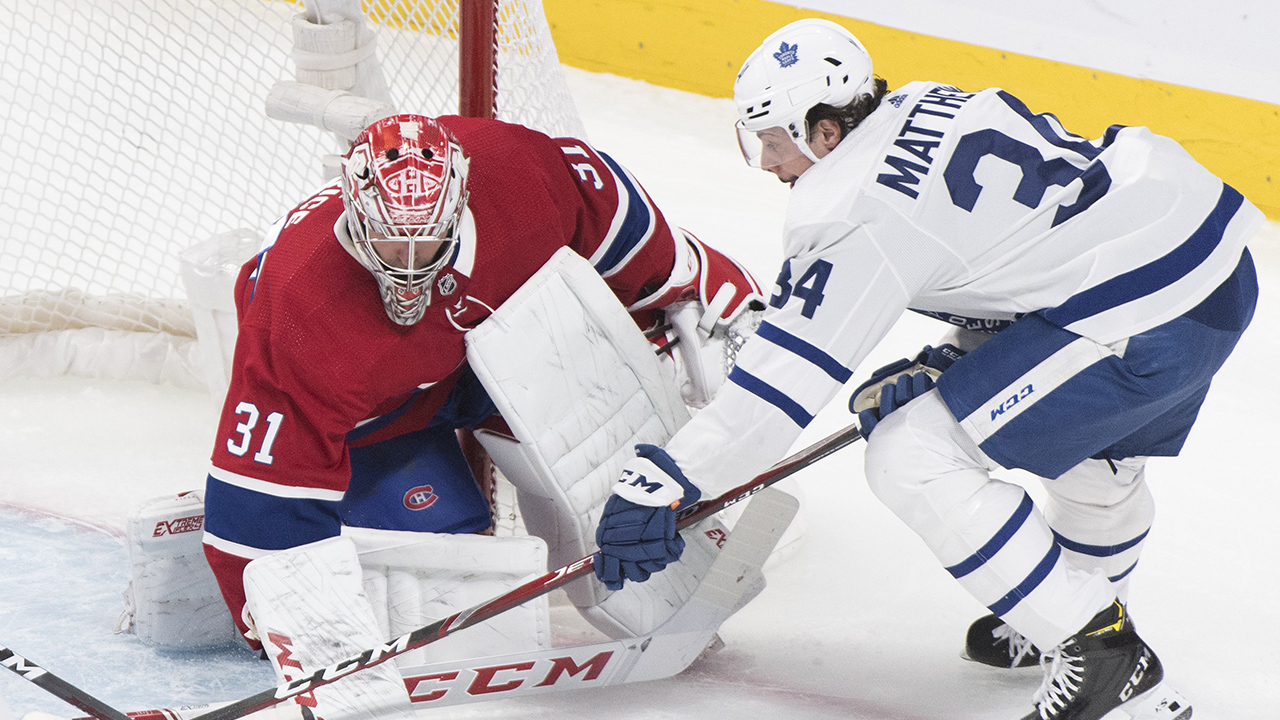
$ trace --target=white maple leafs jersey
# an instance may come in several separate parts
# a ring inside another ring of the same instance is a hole
[[[795,183],[784,229],[786,257],[759,333],[740,351],[735,369],[715,400],[674,437],[666,448],[692,481],[712,496],[745,481],[779,459],[908,307],[974,327],[995,329],[1026,313],[1040,312],[1053,323],[1106,345],[1167,322],[1197,305],[1235,269],[1247,240],[1264,221],[1261,212],[1195,161],[1176,143],[1142,128],[1114,126],[1093,143],[1065,131],[1054,116],[1032,114],[1020,100],[997,88],[969,94],[939,83],[914,82],[886,95],[879,108]]]

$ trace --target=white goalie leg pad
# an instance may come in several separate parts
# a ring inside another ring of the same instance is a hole
[[[504,537],[397,531],[345,527],[342,534],[353,542],[359,555],[365,590],[382,635],[391,639],[496,597],[546,573],[546,543],[538,537]],[[458,659],[510,654],[551,647],[548,601],[545,595],[515,607],[471,628],[395,658],[398,665],[404,667]]]
[[[264,556],[249,563],[244,572],[246,610],[281,683],[310,675],[318,670],[386,642],[363,588],[362,573],[353,542],[340,536]],[[394,663],[383,663],[346,676],[338,681],[295,698],[295,703],[312,708],[314,715],[325,720],[409,720],[413,715],[409,695]]]
[[[204,509],[201,493],[194,491],[150,500],[132,512],[128,518],[127,535],[131,580],[125,594],[126,608],[117,624],[116,632],[131,632],[146,644],[160,648],[190,650],[230,645],[237,641],[238,634],[202,548]]]
[[[662,366],[624,308],[588,262],[565,247],[483,323],[467,334],[468,361],[510,427],[513,438],[478,429],[476,436],[517,491],[521,513],[529,532],[548,541],[548,565],[558,568],[595,550],[594,533],[604,501],[637,443],[664,444],[689,417],[672,376]],[[690,532],[684,560],[645,583],[630,583],[619,593],[610,593],[593,578],[565,587],[571,602],[580,608],[594,608],[585,617],[613,637],[642,634],[670,616],[687,599],[715,555],[715,542],[694,541]],[[724,533],[712,523],[705,531]]]

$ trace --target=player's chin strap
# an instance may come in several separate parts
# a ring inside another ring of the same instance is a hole
[[[439,640],[465,628],[478,624],[527,601],[550,592],[576,579],[594,573],[594,553],[530,581],[498,597],[420,628],[298,679],[288,682],[196,717],[191,720],[232,720],[278,704],[290,698],[312,692],[341,678]],[[765,472],[717,497],[696,503],[677,515],[677,528],[687,527],[770,486],[862,438],[855,424],[843,429],[779,462]]]

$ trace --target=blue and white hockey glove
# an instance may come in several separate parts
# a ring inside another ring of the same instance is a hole
[[[610,590],[622,589],[625,579],[640,583],[680,558],[686,543],[676,532],[676,509],[696,503],[702,494],[685,476],[666,452],[655,445],[641,444],[636,447],[638,457],[625,463],[621,477],[605,505],[596,534],[597,545],[600,549],[594,568],[598,579]]]
[[[925,346],[914,359],[904,358],[877,369],[869,380],[860,385],[851,396],[849,406],[851,411],[858,415],[860,430],[864,438],[869,436],[878,422],[894,411],[933,388],[938,377],[965,353],[949,343],[937,347]]]

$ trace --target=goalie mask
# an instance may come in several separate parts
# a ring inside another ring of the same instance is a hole
[[[749,166],[767,168],[779,165],[802,154],[815,163],[819,160],[808,144],[807,112],[820,103],[842,108],[859,95],[874,93],[874,79],[871,58],[851,33],[836,23],[818,19],[805,19],[791,23],[772,34],[747,58],[734,81],[734,97],[739,116],[736,126],[740,147]]]
[[[361,132],[343,159],[342,194],[350,242],[347,249],[376,279],[387,315],[398,325],[412,325],[422,318],[431,296],[431,285],[437,273],[450,262],[457,246],[460,220],[465,210],[468,160],[451,134],[431,117],[403,114],[380,119]]]

